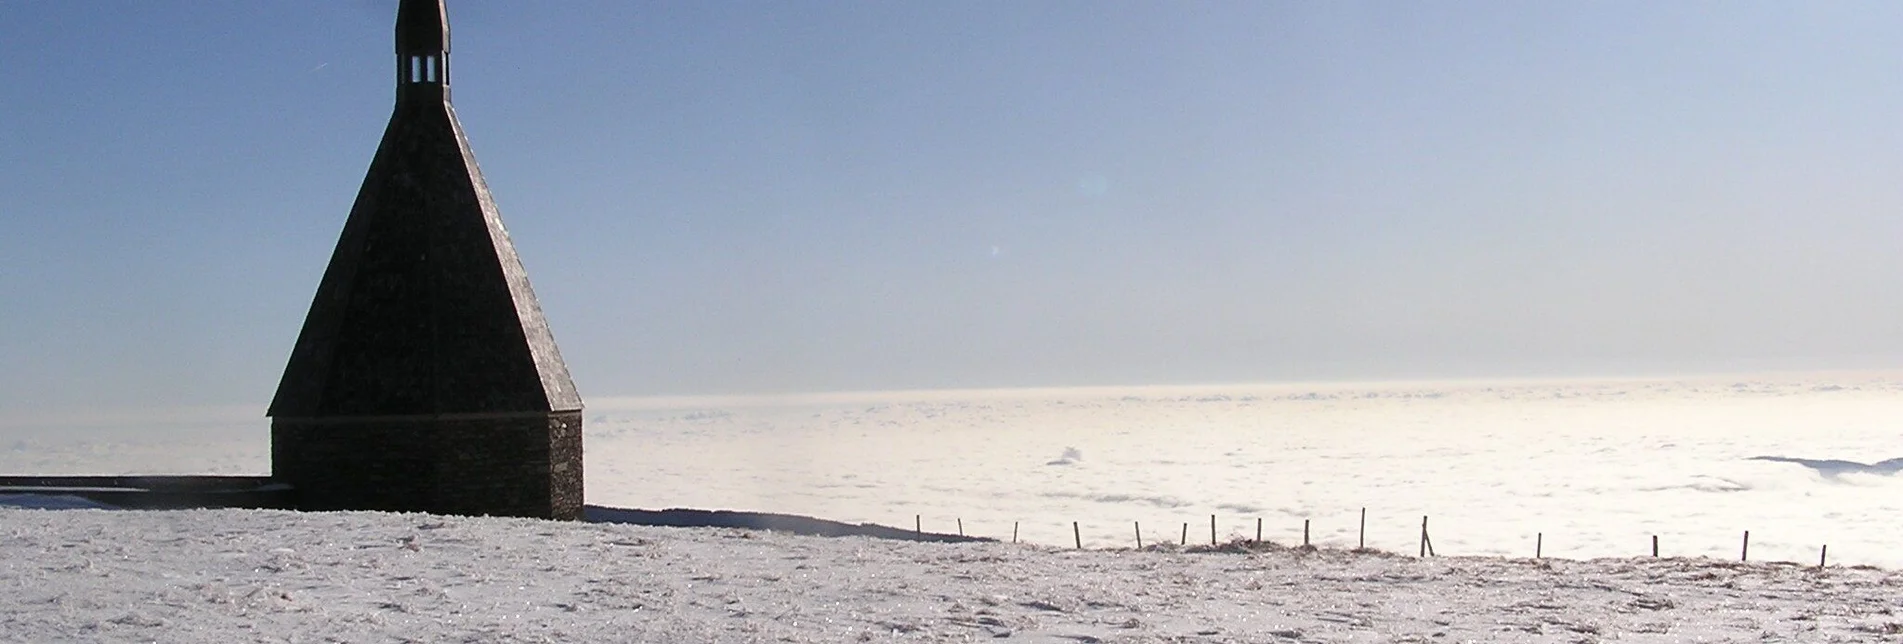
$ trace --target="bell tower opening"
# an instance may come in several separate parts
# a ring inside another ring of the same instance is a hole
[[[410,55],[403,57],[399,64],[399,82],[409,84],[444,84],[446,80],[444,57],[434,54],[429,55]]]

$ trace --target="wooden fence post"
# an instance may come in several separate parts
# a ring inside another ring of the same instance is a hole
[[[1433,553],[1431,542],[1428,531],[1428,517],[1423,515],[1423,519],[1420,538],[1420,556],[1425,557]]]
[[[1303,534],[1303,546],[1310,546],[1310,519],[1304,519]]]
[[[1360,509],[1360,524],[1358,536],[1358,544],[1357,549],[1365,549],[1365,536],[1366,514],[1366,507]]]
[[[1426,553],[1427,517],[1424,516],[1421,531],[1418,547],[1419,547],[1418,557],[1425,557]]]
[[[1741,550],[1741,562],[1748,561],[1748,553],[1750,532],[1747,529],[1743,534],[1743,542]]]
[[[1217,515],[1212,514],[1210,518],[1210,542],[1211,546],[1217,545]]]
[[[1133,522],[1135,529],[1135,536],[1136,546],[1140,551],[1143,547],[1142,538],[1140,527],[1140,522]]]
[[[1075,543],[1077,549],[1082,549],[1081,542],[1081,534],[1078,522],[1073,521],[1073,527]]]
[[[1543,540],[1543,533],[1536,533],[1536,559],[1542,558]]]

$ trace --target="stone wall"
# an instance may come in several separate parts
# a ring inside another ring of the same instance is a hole
[[[294,487],[300,510],[374,510],[425,512],[441,514],[516,516],[572,520],[582,518],[582,416],[577,412],[340,418],[276,418],[272,426],[273,478]]]

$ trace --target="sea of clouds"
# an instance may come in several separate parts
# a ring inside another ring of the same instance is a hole
[[[1815,562],[1825,543],[1834,562],[1903,566],[1903,540],[1892,523],[1903,507],[1903,480],[1881,462],[1903,456],[1903,374],[1857,373],[1616,380],[1495,381],[933,391],[748,397],[601,398],[590,400],[586,429],[588,501],[602,506],[760,510],[967,533],[1049,545],[1133,546],[1139,524],[1146,543],[1179,541],[1188,523],[1191,542],[1207,542],[1213,514],[1218,538],[1253,537],[1259,519],[1267,539],[1299,544],[1304,521],[1317,544],[1354,547],[1362,539],[1361,510],[1367,508],[1366,545],[1401,552],[1415,552],[1424,515],[1440,554],[1531,556],[1537,539],[1545,555],[1575,558],[1648,554],[1655,534],[1665,555],[1737,558],[1749,530],[1751,559]],[[0,471],[19,474],[262,473],[269,469],[267,421],[225,417],[196,425],[180,419],[150,428],[128,419],[72,424],[54,431],[17,425],[0,429]]]

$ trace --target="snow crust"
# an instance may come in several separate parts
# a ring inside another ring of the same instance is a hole
[[[676,642],[1026,641],[1031,642],[1506,642],[1894,641],[1903,634],[1903,574],[1870,567],[1805,568],[1797,565],[1640,558],[1580,561],[1461,557],[1419,559],[1388,554],[1296,549],[1252,553],[1065,549],[1005,543],[933,544],[870,539],[806,537],[766,532],[375,513],[303,513],[233,510],[170,512],[0,509],[0,642],[400,642],[579,641]]]

